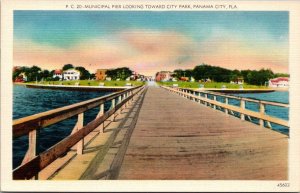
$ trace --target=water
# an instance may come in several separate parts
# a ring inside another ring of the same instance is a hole
[[[274,91],[276,92],[262,93],[252,93],[236,94],[232,94],[232,95],[241,97],[254,99],[259,100],[269,101],[282,103],[289,104],[289,92],[287,91]],[[289,120],[289,108],[281,107],[270,105],[266,105],[265,108],[265,113],[268,115],[286,120]],[[289,133],[289,128],[277,124],[271,123],[272,129],[285,134],[288,135]],[[245,106],[245,108],[254,111],[259,112],[259,103],[249,102],[246,101]],[[240,106],[240,100],[233,99],[229,99],[228,102],[229,104],[237,106]],[[250,121],[257,124],[260,123],[258,119],[252,117],[251,120],[247,117],[246,116],[246,120]],[[217,101],[224,102],[224,97],[217,97]],[[238,117],[241,115],[238,113],[233,114]],[[212,95],[207,96],[212,99]],[[265,126],[267,126],[266,124],[265,122]]]
[[[94,98],[99,97],[109,94],[111,92],[95,92],[75,91],[53,90],[27,88],[23,86],[19,86],[15,85],[13,89],[13,119],[17,119],[38,113],[72,104]],[[77,119],[77,115],[71,118],[47,127],[41,130],[39,134],[39,153],[49,148],[56,143],[60,141],[70,134],[75,125]],[[28,136],[23,136],[13,140],[13,169],[20,165],[25,154],[28,148]],[[94,119],[99,111],[99,107],[97,107],[88,111],[84,113],[84,124],[86,124]],[[110,104],[109,102],[105,104],[105,111],[109,110]]]

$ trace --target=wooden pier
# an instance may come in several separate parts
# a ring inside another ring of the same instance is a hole
[[[109,97],[109,100],[113,100],[117,97],[122,96],[119,105],[115,105],[107,114],[100,114],[96,126],[92,127],[97,131],[99,125],[104,124],[103,132],[97,132],[91,137],[86,133],[83,137],[89,137],[89,142],[84,138],[85,144],[80,145],[79,153],[70,150],[63,158],[60,154],[52,159],[53,163],[39,168],[40,179],[65,180],[81,179],[86,180],[114,179],[127,180],[170,180],[174,179],[211,180],[288,180],[288,136],[244,120],[249,111],[243,109],[243,102],[240,107],[228,107],[227,113],[217,110],[217,105],[224,107],[229,104],[222,104],[204,97],[193,95],[183,90],[157,87],[150,87],[146,89],[131,89]],[[30,178],[36,174],[32,174],[29,167],[40,166],[38,159],[31,156],[34,162],[29,161],[15,170],[14,175],[15,179]],[[262,111],[251,115],[260,117],[264,121],[274,121],[282,125],[288,125],[287,121],[281,121],[265,115]],[[239,110],[243,110],[240,118],[229,115],[228,110]],[[77,138],[69,146],[71,147],[78,142]],[[46,159],[48,154],[44,153],[41,157]],[[103,104],[103,99],[95,105]],[[20,137],[20,128],[16,134]],[[76,113],[80,114],[82,112],[77,110]],[[86,125],[83,129],[90,128]],[[30,130],[24,133],[36,131]],[[113,119],[108,118],[113,115]],[[108,119],[109,123],[104,122]]]

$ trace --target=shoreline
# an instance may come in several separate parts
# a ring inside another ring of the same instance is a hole
[[[267,93],[276,91],[273,89],[210,89],[208,88],[204,90],[209,91],[216,92],[227,93]]]
[[[134,87],[135,86],[90,86],[70,85],[61,85],[41,84],[21,83],[13,83],[13,85],[26,86],[24,87],[33,88],[47,89],[58,90],[67,90],[88,91],[113,91],[115,92]],[[279,92],[284,92],[289,91],[289,88],[271,88],[267,89],[263,88],[259,89],[260,88],[232,89],[212,88],[187,88],[183,87],[181,88],[202,91],[208,91],[224,93],[266,93],[278,91]]]
[[[89,86],[71,85],[54,85],[36,84],[17,83],[12,83],[15,85],[24,86],[30,88],[50,89],[53,90],[61,90],[84,91],[110,91],[114,92],[123,90],[134,87],[132,86]]]
[[[214,89],[206,88],[203,90],[208,91],[218,92],[225,93],[262,93],[277,92],[275,91],[280,92],[288,92],[289,90],[289,88],[277,88],[261,89]]]

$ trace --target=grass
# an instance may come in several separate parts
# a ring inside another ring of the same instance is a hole
[[[138,86],[146,84],[145,83],[141,81],[106,81],[88,80],[78,80],[80,81],[73,80],[75,81],[48,81],[38,82],[38,84],[42,84],[49,85],[47,84],[54,85],[74,85],[77,83],[79,83],[80,86],[99,86],[100,83],[104,83],[104,86],[110,86],[108,87],[118,86],[124,86],[127,84],[125,83],[130,83],[134,86]],[[34,84],[37,82],[33,81],[31,82],[27,82],[24,84]]]
[[[178,81],[174,82],[158,82],[159,86],[160,85],[172,86],[174,84],[178,84],[179,87],[186,88],[199,88],[201,83],[202,84],[204,85],[204,88],[215,88],[219,89],[222,88],[223,85],[225,85],[227,89],[239,89],[240,87],[241,86],[237,84],[233,84],[224,82],[209,82],[205,83],[193,82],[187,82]],[[269,87],[263,86],[251,85],[244,83],[243,86],[244,89],[266,89]]]

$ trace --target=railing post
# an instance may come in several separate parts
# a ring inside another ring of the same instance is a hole
[[[245,108],[245,100],[241,99],[240,104],[241,109],[244,110]],[[240,116],[241,120],[243,120],[244,122],[245,118],[245,113],[244,115],[241,111],[240,115],[241,117]]]
[[[79,114],[78,115],[77,130],[77,131],[81,129],[83,127],[83,123],[84,115],[85,114],[81,113]],[[83,140],[80,140],[77,144],[77,154],[81,155],[83,154],[84,138],[81,139]]]
[[[265,113],[265,106],[262,102],[258,103],[260,104],[260,114],[262,117]],[[264,128],[264,121],[261,117],[259,120],[259,123],[262,128],[263,126]]]
[[[38,140],[38,135],[39,131],[37,130],[33,130],[29,132],[28,137],[29,142],[28,147],[28,149],[24,158],[21,165],[22,165],[28,162],[34,158],[38,153],[38,147],[39,149]],[[31,179],[35,180],[38,180],[38,174],[37,174]]]
[[[125,92],[122,97],[124,99],[122,101],[126,99],[127,97]],[[126,108],[127,104],[125,102],[123,106],[125,107],[122,109]]]
[[[118,103],[119,105],[122,101],[122,96],[121,94],[118,98]],[[122,108],[121,106],[118,113],[121,114]]]
[[[207,99],[207,93],[204,93],[204,98]],[[207,105],[207,102],[205,101],[204,100],[204,105],[208,106]]]
[[[216,95],[213,95],[213,100],[216,101],[218,101],[216,99]],[[216,105],[213,105],[213,109],[216,110]]]
[[[112,99],[112,103],[111,101],[112,105],[111,103],[111,109],[114,109],[116,104],[115,103],[115,99]],[[115,112],[114,112],[111,117],[112,117],[111,119],[112,123],[115,119]]]
[[[132,90],[130,93],[130,96],[132,96],[131,101],[135,100],[134,99],[133,96],[134,94]]]
[[[195,99],[196,95],[196,93],[197,92],[193,91],[193,96],[194,94],[193,100],[196,101],[196,97]]]
[[[225,104],[228,105],[228,99],[229,98],[225,97]],[[225,114],[228,115],[228,109],[227,108],[223,109],[225,110]]]
[[[104,103],[100,105],[100,109],[98,114],[97,117],[97,118],[102,116],[104,113]],[[100,128],[99,132],[102,133],[104,132],[104,122],[98,127],[100,127],[99,130]]]
[[[130,92],[128,92],[130,91],[126,92],[126,98],[130,97]],[[129,100],[126,102],[126,106],[128,106],[130,104],[130,100]]]

